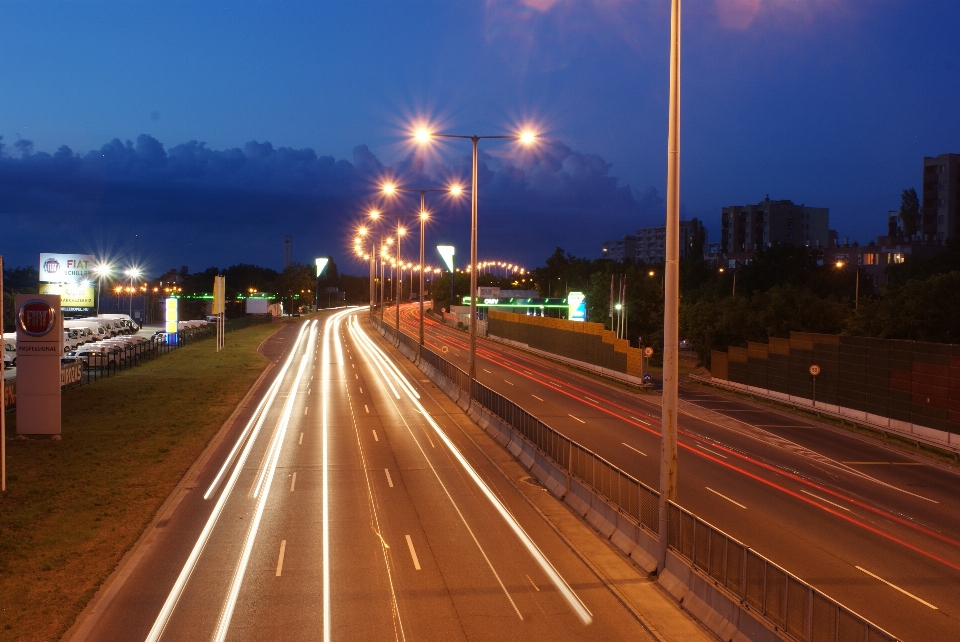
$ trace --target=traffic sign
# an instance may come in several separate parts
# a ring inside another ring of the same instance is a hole
[[[813,376],[815,377],[820,374],[821,370],[819,366],[819,365],[814,364],[809,367],[809,373]]]
[[[654,348],[648,346],[648,347],[644,348],[643,355],[648,358],[654,355]]]

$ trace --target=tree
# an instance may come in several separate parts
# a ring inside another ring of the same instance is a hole
[[[901,203],[899,211],[899,217],[903,223],[904,233],[908,236],[913,236],[918,233],[920,221],[920,206],[917,194],[914,188],[904,189],[901,195]]]
[[[285,310],[290,311],[313,302],[315,285],[315,267],[293,262],[285,268],[276,281],[277,297],[286,302]]]

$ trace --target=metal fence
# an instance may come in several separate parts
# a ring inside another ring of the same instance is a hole
[[[88,357],[74,361],[68,361],[62,365],[62,390],[89,384],[117,374],[192,343],[215,336],[215,324],[208,324],[202,326],[181,328],[178,332],[176,342],[167,342],[165,335],[156,335],[134,345],[106,347],[100,352],[93,353]],[[269,322],[269,318],[263,319],[249,315],[226,321],[225,331],[230,332],[245,328],[256,323]],[[5,380],[4,408],[8,411],[16,406],[16,377]]]
[[[670,502],[668,506],[668,546],[693,568],[711,578],[734,598],[789,638],[799,642],[896,642],[896,638],[679,505]],[[562,435],[507,398],[476,381],[471,382],[467,373],[424,346],[421,357],[464,392],[469,392],[472,400],[509,426],[557,466],[572,476],[636,525],[657,537],[659,529],[659,493],[586,448]],[[373,317],[375,327],[386,336],[394,337],[393,328]],[[401,342],[416,351],[417,340],[400,332]]]

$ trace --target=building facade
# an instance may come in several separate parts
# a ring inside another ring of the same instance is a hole
[[[960,154],[942,154],[935,157],[924,157],[923,184],[921,202],[921,231],[923,239],[941,242],[960,237]]]
[[[723,207],[721,218],[721,252],[727,253],[751,252],[780,243],[821,247],[830,247],[832,234],[829,225],[829,208],[808,207],[788,200],[771,201],[768,195],[763,202],[754,205]]]
[[[602,244],[602,257],[606,258],[619,262],[626,262],[633,263],[637,261],[636,250],[636,237],[632,236],[624,236],[621,240],[615,241],[607,241]]]

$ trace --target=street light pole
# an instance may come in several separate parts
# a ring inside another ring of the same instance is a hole
[[[513,135],[479,136],[475,135],[471,136],[446,134],[433,134],[424,130],[419,130],[416,134],[417,139],[425,142],[434,136],[444,138],[469,139],[472,143],[472,172],[471,211],[470,286],[470,318],[469,331],[470,339],[469,362],[469,374],[471,381],[476,379],[476,332],[477,266],[478,174],[478,143],[480,139],[511,139],[518,140],[525,144],[529,144],[542,137],[528,131]]]
[[[666,252],[664,283],[664,332],[661,453],[659,487],[658,571],[664,572],[668,545],[668,503],[676,499],[677,479],[678,382],[679,319],[679,190],[680,168],[680,82],[681,0],[672,0],[671,26],[670,73],[666,233]]]
[[[400,253],[400,249],[402,230],[400,217],[398,215],[397,232],[397,241],[396,260],[397,262],[396,297],[395,305],[396,309],[396,322],[395,326],[397,345],[399,345],[400,327],[400,301],[402,293],[402,266]]]
[[[420,250],[419,263],[420,267],[419,282],[419,337],[417,358],[419,362],[422,358],[422,352],[424,341],[424,243],[426,212],[425,209],[425,190],[421,190],[420,195],[421,199],[420,204]]]

